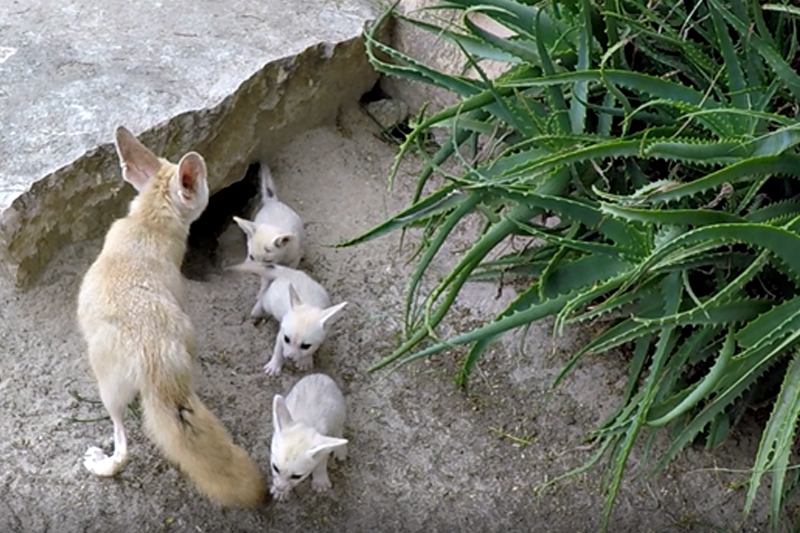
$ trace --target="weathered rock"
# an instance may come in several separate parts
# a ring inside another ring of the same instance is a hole
[[[290,3],[258,0],[196,3],[181,1],[159,4],[112,1],[101,5],[87,0],[59,2],[24,0],[0,5],[0,271],[22,288],[34,280],[60,247],[71,242],[97,237],[125,210],[134,190],[122,182],[112,142],[115,125],[124,123],[152,150],[174,160],[188,150],[197,150],[207,159],[212,193],[242,178],[249,163],[271,154],[298,133],[334,120],[342,103],[358,99],[378,78],[367,62],[361,33],[364,23],[374,17],[370,0],[304,0]]]

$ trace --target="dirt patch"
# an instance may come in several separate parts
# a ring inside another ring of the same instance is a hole
[[[459,359],[447,354],[390,374],[367,374],[365,369],[396,346],[410,246],[398,251],[398,234],[351,250],[325,247],[358,234],[406,205],[414,180],[400,177],[395,195],[387,195],[385,178],[396,149],[380,141],[374,124],[354,108],[344,115],[339,127],[313,130],[292,141],[272,163],[279,194],[305,218],[311,239],[304,266],[330,290],[333,300],[351,303],[316,358],[315,369],[328,373],[342,385],[350,408],[345,436],[351,440],[347,462],[331,466],[332,491],[316,495],[304,481],[287,501],[256,512],[221,510],[198,494],[144,437],[136,420],[128,416],[132,461],[116,479],[95,479],[80,462],[87,445],[110,446],[111,421],[83,421],[105,416],[92,380],[74,317],[77,289],[83,274],[100,249],[100,240],[72,246],[61,254],[36,288],[21,295],[5,284],[0,287],[0,458],[0,531],[290,531],[596,531],[603,500],[598,487],[599,470],[592,470],[541,493],[536,486],[581,464],[595,451],[580,447],[583,435],[616,407],[624,381],[622,356],[588,357],[559,389],[550,391],[553,378],[571,354],[570,338],[553,340],[548,322],[531,327],[521,351],[518,336],[509,336],[488,353],[475,372],[469,396],[457,391],[452,382]],[[188,305],[199,336],[199,393],[266,473],[271,433],[271,396],[286,392],[301,375],[288,363],[281,378],[267,378],[261,369],[271,351],[276,325],[272,321],[256,327],[246,318],[257,289],[256,278],[223,272],[219,266],[244,257],[244,237],[234,225],[221,232],[214,257],[190,275]],[[746,479],[746,473],[726,473],[715,468],[746,469],[757,441],[747,435],[736,437],[714,455],[691,448],[665,473],[651,479],[631,476],[622,489],[611,531],[730,531],[739,522],[743,491],[732,483]],[[496,300],[497,286],[469,285],[458,302],[454,330],[490,316],[514,296],[510,287]],[[765,508],[761,500],[748,530],[762,530]],[[451,264],[458,249],[438,263],[442,269]],[[643,459],[636,451],[633,466]]]

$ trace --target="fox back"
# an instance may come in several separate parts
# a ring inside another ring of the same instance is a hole
[[[264,296],[264,309],[280,322],[289,314],[292,308],[292,301],[289,286],[293,287],[295,294],[304,305],[311,306],[322,309],[330,306],[330,298],[328,292],[323,286],[304,271],[280,265],[267,265],[266,269],[270,270],[267,275],[271,282]]]
[[[322,374],[311,374],[298,381],[286,397],[276,395],[273,402],[273,434],[271,446],[271,468],[274,489],[278,492],[287,492],[304,479],[332,452],[345,446],[348,441],[342,438],[346,416],[346,405],[344,397],[338,386],[329,376]]]
[[[248,256],[250,260],[265,263],[274,263],[297,267],[302,257],[305,243],[305,231],[303,222],[299,215],[290,207],[282,202],[277,196],[269,167],[262,161],[260,170],[262,203],[252,222],[238,217],[233,219],[246,235],[247,239]]]
[[[101,321],[116,318],[125,323],[139,324],[143,341],[150,335],[170,332],[147,331],[147,328],[164,327],[180,339],[192,338],[191,324],[182,312],[183,300],[183,278],[180,271],[190,224],[198,218],[208,204],[209,191],[207,183],[205,162],[199,154],[191,152],[183,156],[177,165],[155,156],[139,143],[131,133],[121,126],[117,131],[117,148],[123,165],[123,178],[135,187],[139,194],[130,204],[128,215],[114,222],[108,232],[101,252],[84,277],[79,295],[78,317],[82,331],[90,338]],[[175,308],[174,316],[141,320],[143,311],[150,309],[154,301],[160,301],[164,309]]]

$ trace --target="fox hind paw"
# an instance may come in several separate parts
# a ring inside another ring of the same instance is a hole
[[[124,461],[120,461],[112,457],[107,456],[102,449],[95,447],[89,447],[85,453],[83,463],[85,468],[97,476],[106,477],[110,477],[116,475],[124,466]]]

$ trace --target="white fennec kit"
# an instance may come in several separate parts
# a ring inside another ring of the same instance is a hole
[[[326,337],[330,327],[341,314],[348,302],[344,302],[331,306],[330,298],[326,290],[305,272],[285,266],[246,261],[230,269],[260,274],[269,286],[259,300],[263,310],[280,322],[280,327],[271,358],[264,368],[265,373],[272,375],[280,374],[285,358],[292,359],[300,370],[309,370],[313,365],[313,356]]]
[[[247,236],[248,260],[261,263],[275,263],[297,268],[304,252],[305,240],[305,230],[303,220],[292,208],[285,204],[278,198],[269,167],[262,162],[260,168],[261,194],[261,205],[252,222],[238,217],[232,218]],[[268,284],[268,280],[262,280],[255,304],[251,312],[251,317],[260,318],[264,316],[264,310],[259,303]]]
[[[346,458],[348,441],[342,438],[346,416],[346,406],[343,394],[333,379],[323,374],[311,374],[298,381],[285,398],[277,394],[273,401],[273,434],[271,444],[271,473],[273,482],[271,490],[276,499],[283,500],[296,485],[311,475],[312,488],[318,492],[327,490],[332,486],[326,469],[331,452],[340,462]]]

